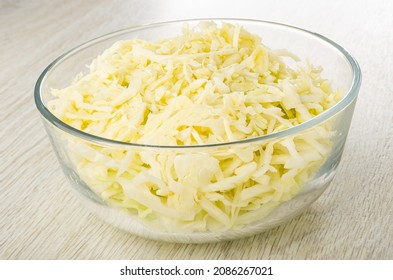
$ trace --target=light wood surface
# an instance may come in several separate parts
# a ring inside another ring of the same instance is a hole
[[[393,27],[393,1],[207,1],[203,0],[185,1],[56,1],[0,0],[0,102],[1,126],[0,145],[1,149],[0,172],[0,259],[393,259]],[[83,208],[70,189],[53,153],[33,101],[33,89],[38,76],[49,63],[68,49],[103,34],[133,25],[157,21],[193,17],[238,17],[262,19],[288,23],[318,32],[340,43],[356,57],[363,71],[363,82],[346,147],[339,170],[332,184],[319,200],[299,217],[284,225],[262,234],[234,241],[199,245],[175,244],[152,241],[137,237],[117,229],[100,220]]]

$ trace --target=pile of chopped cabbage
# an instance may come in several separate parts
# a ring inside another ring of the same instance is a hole
[[[285,59],[298,60],[296,56],[284,50],[271,50],[262,43],[260,37],[250,33],[240,26],[223,23],[220,28],[214,22],[203,22],[191,29],[186,24],[178,37],[152,42],[137,39],[117,42],[92,62],[89,73],[78,77],[69,87],[51,91],[56,98],[49,103],[50,110],[64,122],[82,131],[110,139],[139,144],[173,146],[195,145],[195,148],[178,149],[143,147],[118,148],[100,145],[73,138],[68,138],[68,155],[81,178],[106,201],[133,214],[147,225],[165,231],[187,232],[221,230],[247,225],[266,216],[278,205],[296,195],[321,166],[331,150],[333,132],[330,123],[322,124],[292,136],[264,141],[207,148],[198,146],[252,138],[287,129],[309,120],[334,105],[341,97],[339,91],[333,91],[329,82],[321,77],[322,68],[308,64],[293,69],[285,64]]]

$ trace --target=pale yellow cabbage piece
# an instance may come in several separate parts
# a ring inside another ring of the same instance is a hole
[[[116,43],[93,61],[88,74],[78,78],[68,88],[53,90],[54,99],[48,105],[56,116],[69,125],[88,133],[125,142],[156,145],[193,145],[212,144],[251,138],[287,129],[309,120],[334,105],[340,98],[339,92],[332,90],[329,82],[321,77],[322,68],[308,65],[294,69],[287,67],[283,58],[299,59],[285,50],[271,50],[262,43],[260,38],[240,26],[223,23],[221,27],[212,22],[203,22],[191,30],[186,24],[178,37],[152,42],[137,40],[121,41]],[[186,232],[227,229],[246,225],[266,216],[279,204],[294,197],[321,166],[331,150],[334,132],[329,122],[292,136],[256,143],[184,150],[143,148],[110,148],[92,144],[75,138],[68,137],[68,155],[80,176],[94,191],[111,204],[135,214],[148,225],[164,231],[182,231]]]

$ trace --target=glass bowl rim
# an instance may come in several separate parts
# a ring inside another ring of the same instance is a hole
[[[318,33],[314,32],[292,25],[277,22],[253,19],[237,18],[192,18],[143,24],[133,26],[109,33],[93,39],[79,45],[69,50],[57,58],[45,68],[39,77],[35,85],[34,92],[34,98],[36,106],[43,117],[50,123],[61,130],[74,136],[101,145],[109,145],[121,147],[172,149],[193,149],[236,145],[257,142],[270,139],[289,136],[310,128],[321,123],[343,110],[355,100],[359,92],[361,81],[361,71],[359,65],[353,56],[347,50],[337,43],[330,39]],[[127,33],[178,23],[195,22],[201,21],[244,22],[282,27],[294,31],[299,31],[323,41],[341,53],[350,65],[352,70],[352,82],[350,88],[339,102],[327,110],[307,121],[284,130],[279,131],[261,136],[248,138],[240,140],[209,144],[195,145],[154,145],[138,143],[125,142],[102,137],[84,132],[65,123],[56,117],[45,105],[41,97],[41,88],[47,76],[53,68],[69,57],[77,52],[107,39]]]

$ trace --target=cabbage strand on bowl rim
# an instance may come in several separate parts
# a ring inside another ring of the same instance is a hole
[[[68,88],[52,90],[55,99],[48,104],[53,113],[64,122],[87,133],[114,140],[148,145],[183,146],[221,143],[252,138],[287,129],[311,119],[334,105],[342,97],[338,91],[333,91],[329,82],[321,77],[322,68],[307,64],[293,69],[286,65],[285,60],[297,61],[298,57],[284,50],[271,50],[263,44],[258,36],[250,33],[240,26],[223,23],[220,28],[211,22],[202,22],[191,30],[186,24],[180,36],[153,42],[137,39],[117,42],[94,60],[88,74],[79,76]],[[165,150],[142,148],[107,148],[72,138],[68,140],[70,158],[84,180],[93,190],[110,203],[135,214],[149,225],[166,230],[203,231],[239,227],[255,221],[268,214],[279,204],[294,197],[321,165],[331,149],[333,132],[331,123],[327,122],[292,136],[265,141],[208,148]]]

